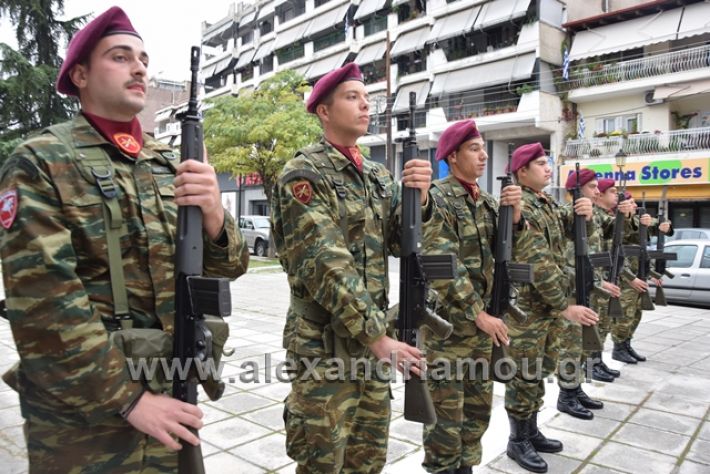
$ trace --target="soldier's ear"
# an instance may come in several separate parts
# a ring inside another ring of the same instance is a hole
[[[449,164],[454,163],[456,163],[457,153],[457,151],[453,151],[448,157],[448,160]]]
[[[320,118],[321,122],[325,122],[329,121],[329,110],[326,104],[320,103],[316,106],[316,115]]]
[[[88,80],[88,69],[86,65],[82,64],[77,64],[70,70],[70,78],[76,87],[80,90],[85,87]]]

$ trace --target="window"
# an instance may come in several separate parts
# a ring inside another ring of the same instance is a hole
[[[695,245],[674,245],[665,247],[665,252],[674,253],[678,256],[676,260],[669,260],[668,265],[669,267],[680,268],[689,268],[692,266],[698,247]]]
[[[274,57],[273,54],[269,54],[269,55],[263,58],[261,64],[260,73],[263,74],[273,71],[274,67],[274,60],[273,62]]]
[[[270,212],[269,211],[268,201],[265,200],[261,201],[250,201],[250,210],[251,214],[256,215],[268,216]]]
[[[623,115],[598,118],[596,121],[596,134],[608,134],[616,131],[617,132],[638,133],[641,126],[641,114],[631,114],[627,115]]]
[[[361,66],[361,70],[366,84],[371,84],[377,82],[383,81],[386,77],[385,60],[381,58],[381,60]]]
[[[337,30],[328,33],[319,37],[315,38],[313,42],[314,52],[319,51],[336,44],[345,41],[345,31],[339,27]]]
[[[282,24],[305,13],[305,0],[294,0],[284,3],[277,8],[277,15],[281,24]]]
[[[397,13],[398,15],[398,23],[400,24],[405,22],[419,17],[425,14],[426,8],[426,0],[409,0],[408,2],[398,5]]]
[[[273,21],[271,20],[266,20],[261,23],[259,27],[260,29],[260,34],[263,35],[267,34],[273,31]]]
[[[276,53],[277,58],[280,65],[284,64],[304,56],[304,47],[303,43],[297,43],[288,47],[280,49]]]
[[[253,40],[253,30],[249,30],[249,31],[245,33],[240,36],[241,42],[242,45],[246,45],[251,43]]]
[[[374,34],[381,31],[385,30],[387,27],[387,18],[386,14],[381,16],[379,15],[375,15],[371,17],[364,22],[364,36],[366,37]]]
[[[400,77],[426,70],[426,63],[427,55],[426,51],[417,51],[398,57],[396,61],[398,65],[398,73]]]
[[[705,246],[704,249],[700,264],[700,268],[710,268],[710,246]]]
[[[421,128],[426,127],[426,110],[415,110],[415,115],[414,120],[415,124],[415,128]],[[409,113],[405,114],[401,114],[396,116],[397,122],[397,131],[403,131],[408,129],[409,123]]]
[[[316,8],[329,2],[331,0],[315,0],[314,5],[315,9]]]
[[[250,64],[243,69],[242,68],[241,75],[241,80],[242,82],[247,81],[253,78],[254,76],[254,68],[252,63],[250,63]]]

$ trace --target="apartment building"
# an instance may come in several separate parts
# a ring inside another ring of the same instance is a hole
[[[629,189],[638,201],[645,194],[648,207],[655,211],[663,187],[667,186],[670,202],[670,217],[676,227],[710,227],[710,3],[702,1],[610,1],[604,2],[570,2],[569,16],[566,25],[571,38],[569,80],[563,83],[567,99],[576,111],[577,119],[583,118],[583,128],[570,131],[564,149],[560,176],[564,179],[578,161],[605,176],[621,177],[615,164],[615,156],[621,149],[627,157],[625,170]]]
[[[393,148],[390,153],[396,174],[401,168],[401,139],[407,135],[409,91],[418,93],[415,120],[419,149],[433,159],[439,136],[451,122],[474,117],[486,140],[491,160],[486,175],[479,182],[484,189],[498,193],[495,177],[502,174],[507,162],[508,146],[540,140],[556,159],[561,155],[568,129],[575,126],[570,114],[565,114],[557,87],[566,35],[562,27],[565,16],[565,3],[558,0],[273,0],[252,4],[234,3],[224,18],[212,24],[203,23],[203,53],[202,70],[207,98],[228,94],[237,95],[256,86],[279,70],[292,69],[299,70],[311,84],[329,71],[351,61],[358,63],[363,71],[371,98],[372,119],[369,134],[361,139],[361,144],[370,148],[370,158],[382,162],[386,159],[386,110],[389,103],[392,110]],[[252,195],[244,200],[243,214],[264,208],[265,199],[257,184],[244,188]],[[388,98],[385,65],[388,35],[390,42],[390,94]],[[443,163],[435,163],[435,174],[443,177],[449,172]]]

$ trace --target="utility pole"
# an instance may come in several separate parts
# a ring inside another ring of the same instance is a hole
[[[392,140],[392,108],[393,102],[391,98],[392,93],[391,88],[391,72],[390,74],[391,65],[390,46],[391,46],[389,29],[386,35],[385,65],[386,73],[386,105],[385,110],[386,132],[386,156],[385,154],[387,167],[393,177],[395,174],[395,164],[396,160]]]

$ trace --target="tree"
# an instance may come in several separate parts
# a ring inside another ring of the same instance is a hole
[[[233,176],[256,173],[261,177],[267,197],[271,201],[272,188],[281,169],[297,150],[317,140],[322,131],[317,119],[306,112],[302,95],[309,87],[298,73],[286,70],[279,73],[260,84],[258,90],[235,97],[229,96],[217,98],[210,102],[211,108],[206,112],[204,121],[205,141],[209,152],[210,162],[219,172],[230,172]]]
[[[0,43],[0,102],[3,106],[0,110],[0,161],[7,157],[12,148],[31,132],[67,119],[72,115],[75,107],[70,99],[59,96],[54,89],[54,84],[62,59],[59,55],[59,41],[63,38],[69,38],[85,21],[85,16],[63,21],[58,20],[55,16],[63,14],[64,0],[1,0],[0,5],[0,19],[9,19],[14,26],[18,46],[17,51],[4,43]]]

